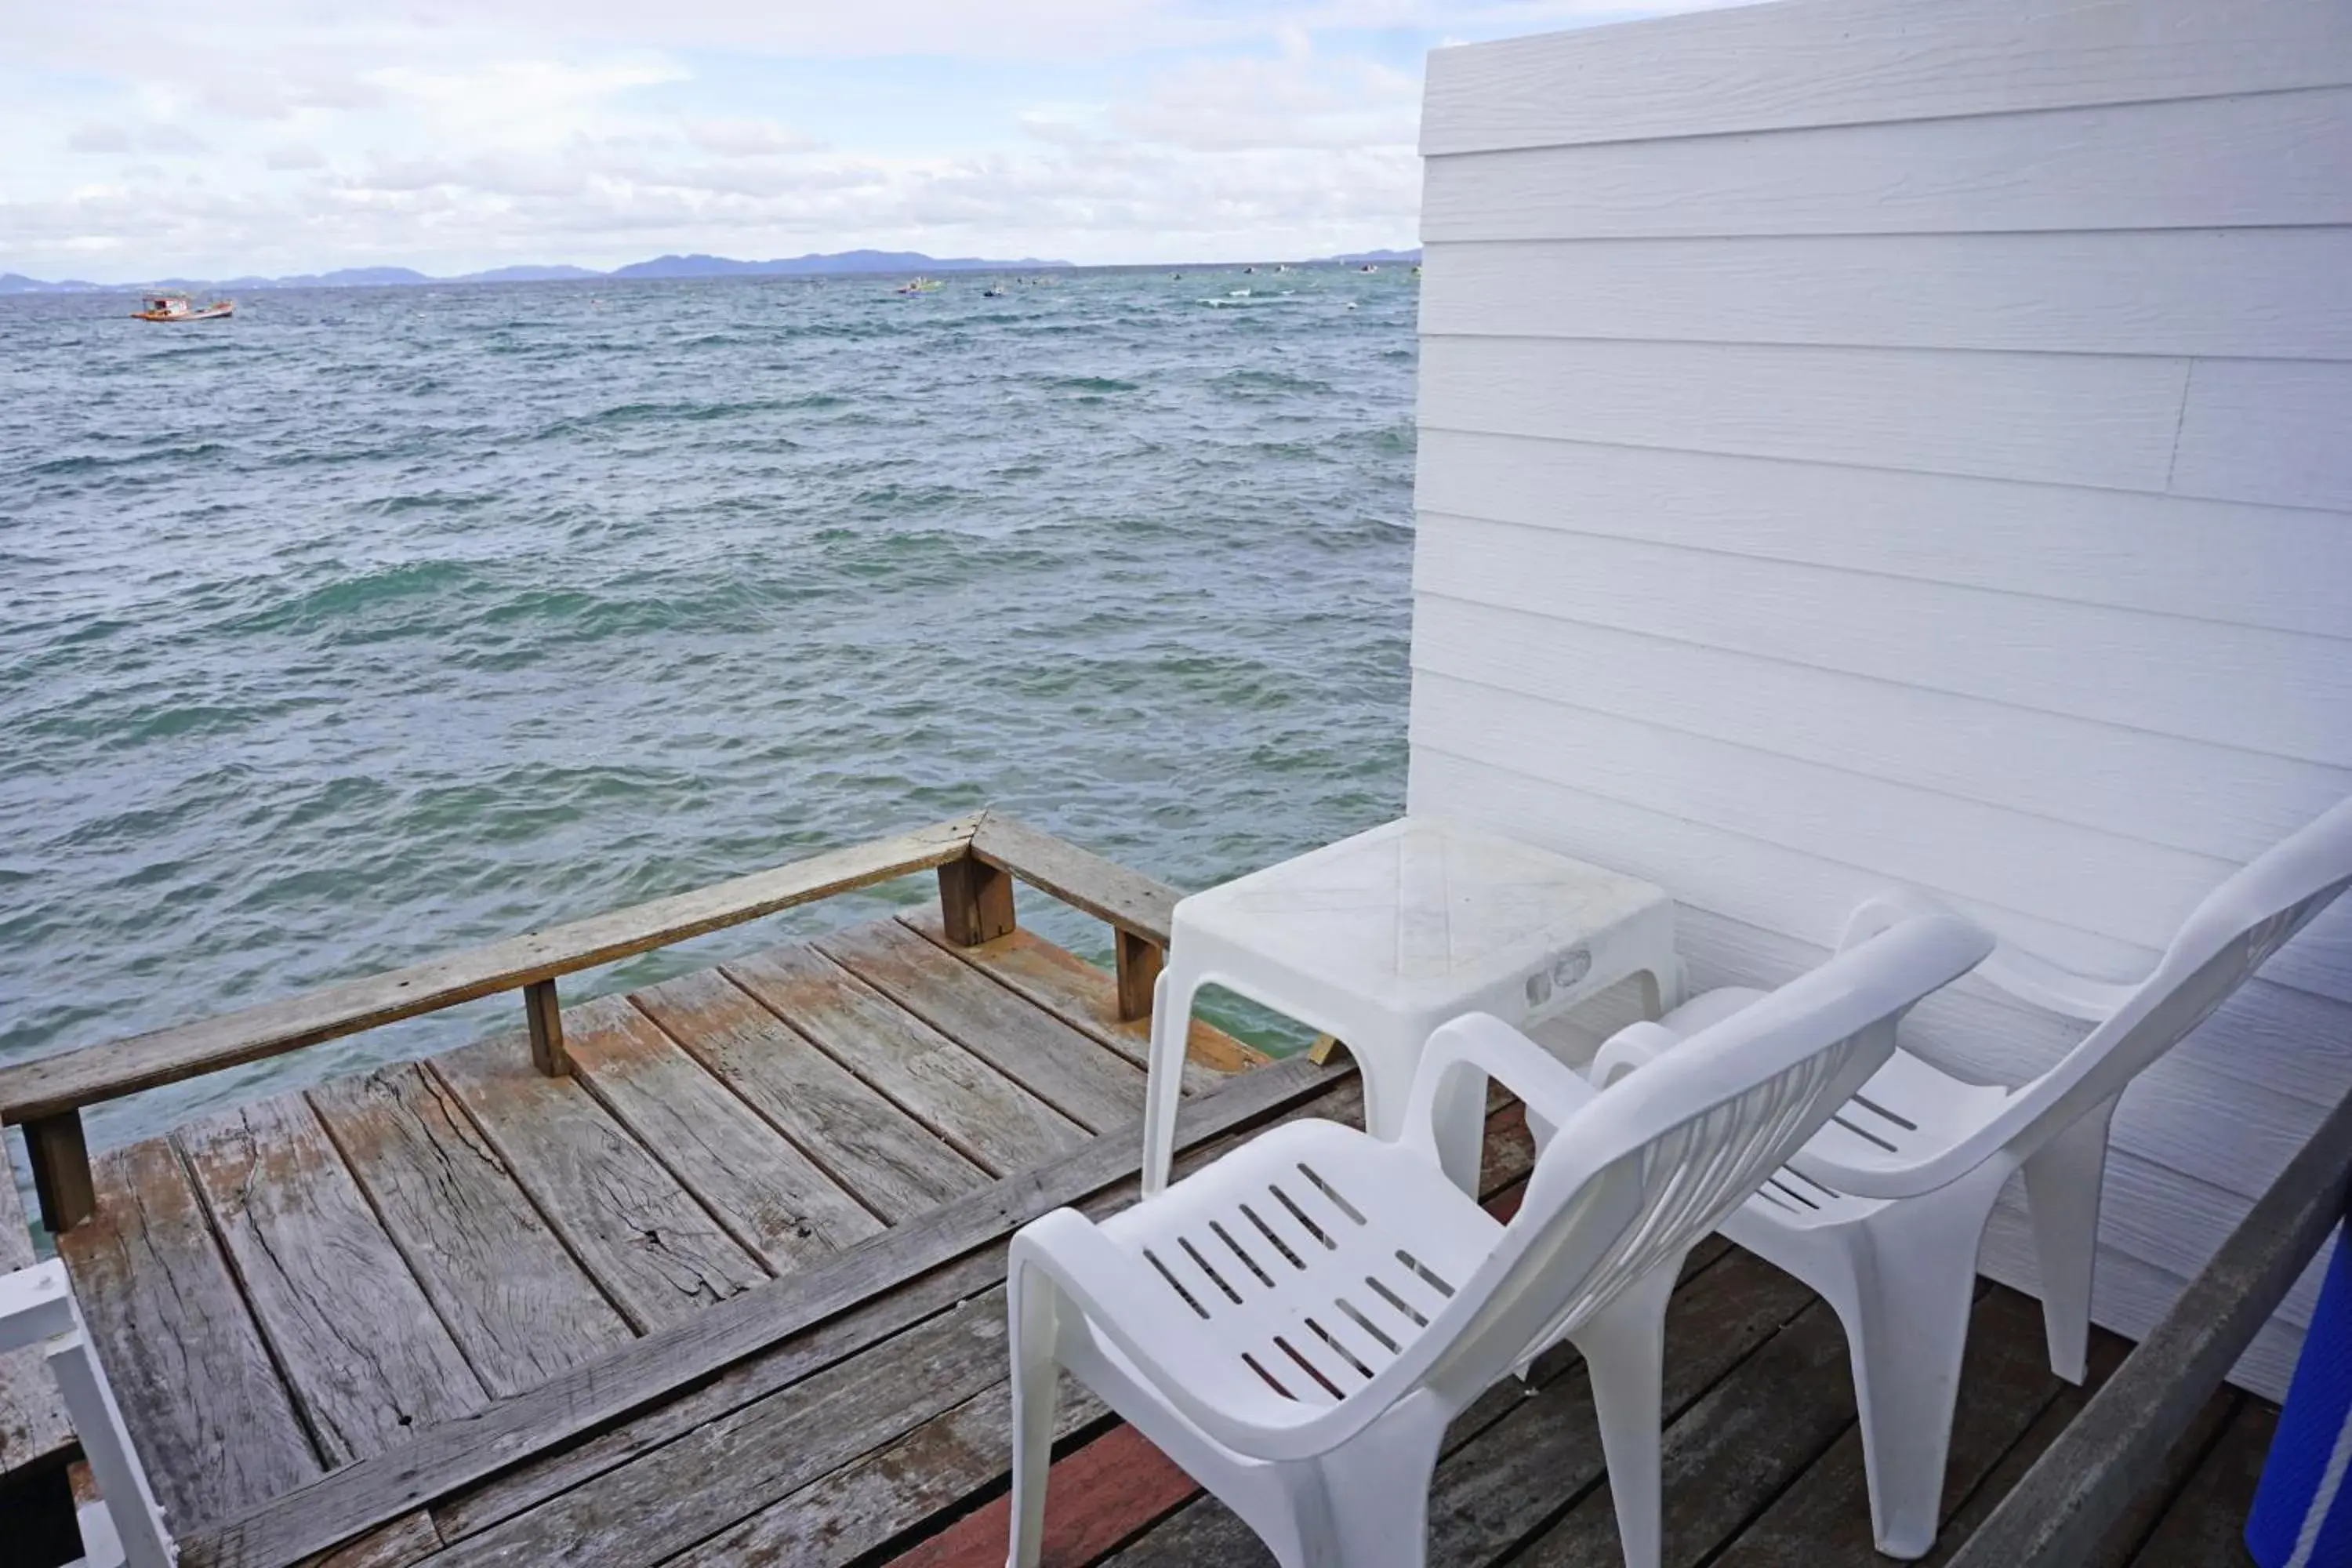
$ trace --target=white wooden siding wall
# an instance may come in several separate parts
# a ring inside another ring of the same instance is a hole
[[[1929,889],[2053,957],[2122,979],[2142,973],[2192,904],[2231,868],[2352,790],[2352,7],[2342,1],[1793,0],[1436,53],[1429,68],[1411,801],[1654,878],[1677,893],[1699,983],[1774,982],[1820,959],[1855,902],[1890,882]],[[2104,1218],[2097,1315],[2128,1335],[2145,1333],[2352,1080],[2352,910],[2337,910],[2126,1098]],[[1957,1068],[2017,1076],[2052,1060],[2073,1031],[1970,985],[1922,1010],[1919,1042]],[[2279,1393],[2313,1294],[2308,1276],[2239,1370],[2249,1387]],[[2031,1250],[2013,1200],[1987,1242],[1988,1271],[2031,1289]]]

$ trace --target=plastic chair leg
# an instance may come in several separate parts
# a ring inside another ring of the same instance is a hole
[[[2113,1100],[2058,1134],[2023,1164],[2023,1178],[2034,1241],[2051,1367],[2055,1374],[2079,1385],[2084,1378],[2099,1215]]]
[[[1377,1426],[1318,1463],[1328,1522],[1324,1530],[1307,1532],[1310,1544],[1319,1537],[1329,1543],[1328,1552],[1312,1543],[1306,1561],[1343,1568],[1423,1568],[1428,1560],[1428,1502],[1448,1417],[1435,1398],[1424,1390],[1397,1405]]]
[[[1053,1432],[1059,1390],[1059,1371],[1054,1355],[1055,1293],[1051,1285],[1021,1268],[1007,1283],[1013,1440],[1010,1503],[1011,1525],[1007,1568],[1038,1568],[1044,1538],[1044,1519]]]
[[[1978,1250],[1999,1184],[1997,1169],[1987,1166],[1953,1187],[1862,1222],[1851,1310],[1841,1311],[1849,1339],[1877,1549],[1887,1555],[1910,1560],[1932,1549],[1940,1521],[1946,1467],[1973,1297]]]
[[[1156,981],[1149,1055],[1144,1154],[1140,1178],[1142,1196],[1150,1197],[1166,1188],[1170,1174],[1192,1009],[1198,986],[1193,981],[1174,982],[1171,971],[1163,971]]]
[[[1683,1261],[1679,1255],[1631,1287],[1597,1317],[1570,1336],[1583,1355],[1591,1379],[1611,1492],[1627,1568],[1658,1568],[1662,1555],[1661,1443],[1664,1314]]]

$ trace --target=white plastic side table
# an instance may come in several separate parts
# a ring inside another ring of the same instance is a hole
[[[1155,991],[1142,1181],[1146,1195],[1167,1183],[1184,1052],[1195,998],[1202,986],[1217,984],[1344,1042],[1361,1072],[1367,1131],[1385,1140],[1397,1137],[1422,1049],[1433,1029],[1465,1012],[1487,1012],[1521,1026],[1572,1006],[1626,979],[1643,975],[1651,1017],[1680,999],[1672,900],[1655,885],[1502,837],[1428,817],[1408,816],[1178,901],[1173,911],[1168,961]],[[1441,1149],[1447,1175],[1474,1191],[1481,1143],[1481,1107],[1466,1102],[1441,1107]]]

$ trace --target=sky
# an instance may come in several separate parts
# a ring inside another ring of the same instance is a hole
[[[671,251],[761,258],[863,247],[1103,263],[1288,258],[1412,244],[1417,227],[1417,119],[1423,60],[1432,47],[1686,8],[1694,0],[10,0],[0,76],[0,271],[110,282],[397,264],[440,275],[525,262],[609,267]]]

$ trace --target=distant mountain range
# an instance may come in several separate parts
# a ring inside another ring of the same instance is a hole
[[[362,268],[274,278],[252,276],[221,279],[159,279],[146,284],[97,284],[77,279],[46,281],[14,273],[0,273],[0,294],[43,292],[121,291],[141,288],[234,289],[408,286],[427,284],[615,279],[677,279],[775,275],[835,275],[920,271],[1024,270],[1069,267],[1068,262],[1031,258],[1000,260],[974,258],[937,258],[920,253],[860,250],[751,262],[706,255],[668,255],[604,272],[572,266],[511,266],[454,277],[436,278],[410,268],[395,267]]]

